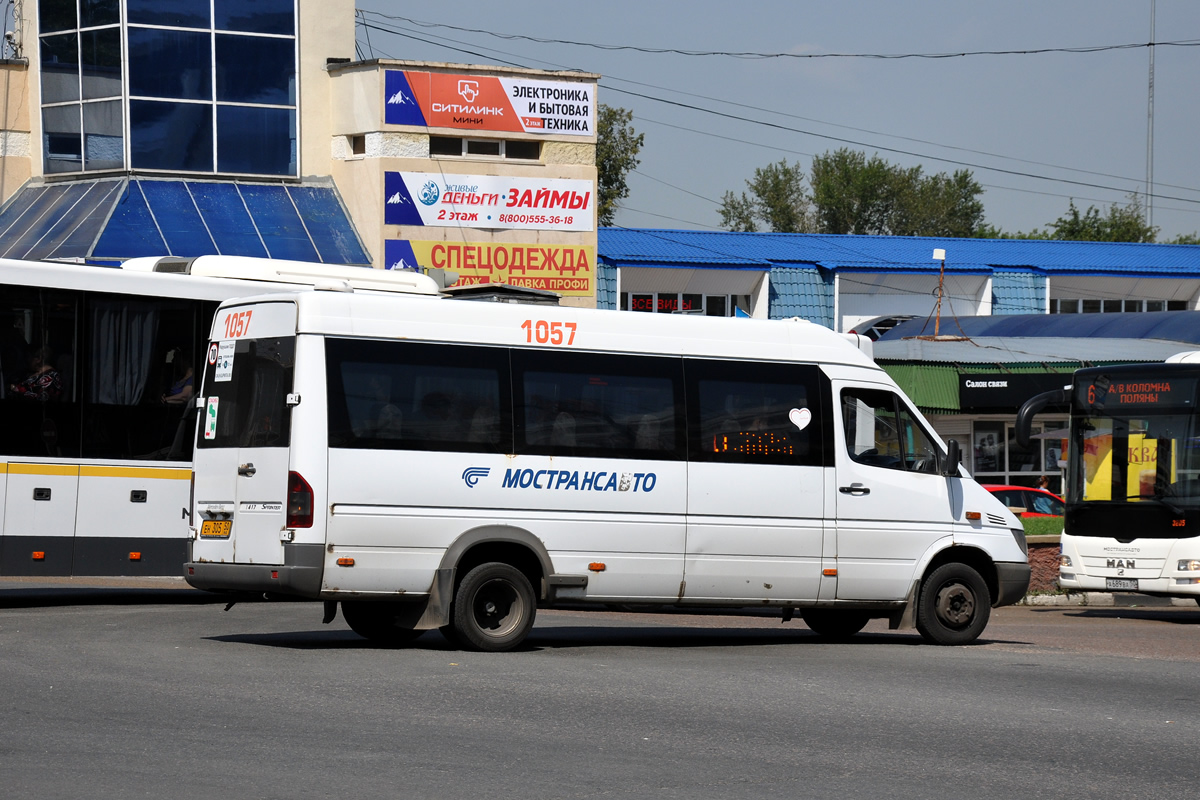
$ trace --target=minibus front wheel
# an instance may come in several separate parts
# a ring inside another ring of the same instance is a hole
[[[455,593],[452,613],[453,639],[471,649],[494,652],[507,651],[519,646],[532,628],[536,611],[536,599],[532,585],[524,573],[509,564],[498,562],[488,562],[471,569],[462,580]]]
[[[951,562],[937,567],[926,577],[921,586],[916,617],[916,627],[925,640],[938,645],[963,645],[974,641],[982,632],[990,617],[991,598],[986,582],[975,569],[965,563]]]

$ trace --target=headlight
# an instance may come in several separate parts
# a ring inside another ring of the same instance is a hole
[[[1177,567],[1178,571],[1200,571],[1200,560],[1196,559],[1191,559],[1189,560],[1180,560]]]
[[[1072,567],[1072,562],[1070,556],[1065,554],[1060,556],[1060,567]]]
[[[1024,528],[1010,528],[1010,531],[1023,553],[1028,557],[1028,548]]]

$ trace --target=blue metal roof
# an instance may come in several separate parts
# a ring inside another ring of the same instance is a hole
[[[1053,275],[1154,275],[1166,277],[1200,277],[1200,245],[1180,245],[1000,239],[970,239],[812,234],[746,233],[646,229],[600,228],[598,232],[598,257],[615,266],[760,267],[764,265],[811,265],[831,270],[861,271],[936,272],[941,265],[932,259],[933,249],[946,249],[946,271],[956,273],[990,273],[998,269]]]
[[[0,257],[35,260],[74,259],[107,264],[139,256],[172,255],[186,257],[215,254],[248,256],[365,266],[372,264],[331,182],[301,185],[232,183],[123,177],[26,186],[0,211]]]
[[[939,332],[955,336],[965,336],[975,339],[986,337],[1000,337],[1106,339],[1151,339],[1200,344],[1200,311],[1165,311],[1144,313],[1036,314],[942,318]],[[880,342],[893,341],[934,332],[932,322],[924,319],[914,319],[899,324],[880,337]]]

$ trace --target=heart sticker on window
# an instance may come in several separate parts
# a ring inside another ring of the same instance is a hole
[[[789,413],[789,420],[796,426],[798,430],[803,430],[810,424],[812,416],[808,409],[803,409],[793,408]]]

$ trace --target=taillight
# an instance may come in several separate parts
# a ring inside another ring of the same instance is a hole
[[[288,475],[288,492],[286,526],[290,528],[308,528],[313,526],[313,508],[314,498],[312,489],[302,476],[298,472],[290,471]]]

